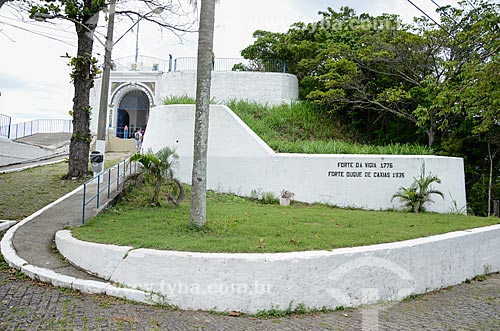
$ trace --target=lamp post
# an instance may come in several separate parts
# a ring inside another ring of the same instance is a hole
[[[138,16],[137,21],[119,38],[112,44],[115,45],[130,31],[137,25],[136,34],[136,44],[135,55],[134,59],[136,64],[138,62],[139,50],[139,22],[150,14],[157,14],[157,15],[162,13],[164,9],[164,7],[158,7],[143,15],[137,14]]]

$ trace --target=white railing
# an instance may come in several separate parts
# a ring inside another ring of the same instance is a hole
[[[16,124],[12,124],[0,126],[0,132],[8,133],[5,136],[10,139],[16,139],[24,137],[33,135],[39,133],[56,133],[65,132],[69,133],[73,132],[72,122],[71,120],[55,119],[40,119]]]

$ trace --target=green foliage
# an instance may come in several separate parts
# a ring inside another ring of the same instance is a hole
[[[164,105],[185,104],[196,104],[196,100],[194,98],[190,97],[185,94],[186,95],[178,96],[172,96],[164,97],[162,100],[162,104]],[[210,103],[211,104],[217,104],[217,100],[215,98],[211,98]]]
[[[283,310],[281,310],[277,307],[267,310],[259,310],[254,316],[258,318],[268,319],[273,318],[279,318],[288,317],[296,315],[304,315],[319,312],[328,312],[329,310],[325,308],[319,309],[315,309],[307,308],[302,302],[294,307],[292,301],[287,308]]]
[[[262,195],[261,202],[265,204],[275,204],[279,202],[279,200],[275,195],[274,193],[270,192],[264,192]]]
[[[136,161],[142,164],[142,174],[144,175],[145,183],[151,187],[150,204],[156,206],[160,206],[159,197],[162,184],[164,184],[166,188],[166,200],[177,206],[184,197],[184,191],[180,182],[173,177],[173,169],[179,157],[171,147],[164,147],[156,153],[154,153],[150,150],[146,153],[143,154],[137,153],[131,157],[131,161]]]
[[[98,66],[98,60],[94,57],[87,53],[74,57],[72,57],[67,54],[64,56],[70,59],[68,66],[72,68],[70,76],[73,83],[76,77],[87,77],[87,79],[92,80],[101,72]],[[91,113],[91,107],[86,107],[83,111]]]
[[[251,194],[251,198],[263,204],[278,204],[279,200],[273,192],[263,192],[259,189],[255,190],[252,190]]]
[[[412,155],[429,155],[433,152],[429,147],[413,144],[402,144],[398,143],[381,146],[361,144],[354,143],[341,124],[335,121],[328,113],[322,112],[320,108],[309,102],[300,102],[289,105],[273,106],[268,106],[241,100],[232,100],[227,105],[275,151],[286,153],[325,154],[389,154]]]
[[[424,298],[424,294],[412,294],[404,298],[403,299],[402,301],[405,302],[410,302],[420,300]]]
[[[171,96],[165,97],[162,99],[162,103],[163,105],[182,104],[196,104],[196,100],[186,95],[181,95],[183,96]]]
[[[74,132],[71,137],[71,141],[79,142],[80,141],[88,143],[90,143],[92,139],[91,133],[85,134],[84,135],[77,133],[79,132]]]
[[[254,33],[255,42],[241,52],[245,58],[255,61],[277,58],[287,61],[287,70],[299,78],[300,97],[315,103],[323,113],[331,113],[330,123],[337,123],[358,142],[379,145],[415,143],[431,145],[438,154],[463,157],[465,161],[467,195],[471,209],[477,215],[487,215],[487,195],[476,182],[487,183],[490,172],[488,146],[492,147],[492,156],[500,145],[499,115],[500,85],[500,29],[500,4],[490,1],[473,0],[459,2],[456,7],[444,6],[439,9],[440,26],[425,17],[416,18],[412,25],[401,24],[397,15],[383,15],[375,17],[367,14],[358,14],[352,9],[344,7],[337,11],[330,8],[321,12],[318,21],[308,24],[297,21],[285,34],[259,30]],[[492,160],[493,198],[498,198],[497,184],[500,180],[500,167],[498,161]],[[259,133],[275,150],[289,150],[290,140],[268,139]],[[307,149],[319,150],[314,146],[292,147],[297,152]]]
[[[397,193],[393,195],[392,200],[396,199],[396,198],[401,200],[409,210],[415,213],[420,213],[425,211],[425,204],[433,202],[430,196],[434,194],[440,195],[444,199],[443,193],[430,187],[434,183],[441,183],[441,181],[438,177],[431,174],[425,175],[425,165],[422,164],[420,176],[415,178],[413,182],[409,188],[401,187]]]

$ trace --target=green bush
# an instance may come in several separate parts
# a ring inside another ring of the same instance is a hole
[[[186,95],[181,95],[183,96],[171,96],[165,97],[162,99],[162,103],[163,105],[182,104],[195,104],[196,102],[196,100]]]

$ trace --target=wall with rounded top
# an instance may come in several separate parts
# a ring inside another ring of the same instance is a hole
[[[233,99],[238,99],[254,101],[265,104],[278,105],[284,103],[289,103],[298,100],[298,81],[296,76],[290,74],[265,72],[215,71],[212,74],[211,97],[218,102],[221,102]],[[180,72],[167,72],[162,74],[158,87],[158,91],[157,95],[162,97],[169,96],[181,96],[185,95],[195,98],[196,94],[196,71],[182,71]]]
[[[400,300],[412,294],[422,293],[458,284],[479,274],[500,271],[500,225],[387,244],[320,251],[267,254],[256,254],[199,253],[130,248],[83,242],[72,237],[69,231],[59,231],[56,235],[56,245],[61,254],[75,265],[111,281],[133,288],[152,292],[164,298],[165,302],[183,309],[229,311],[234,310],[251,313],[275,308],[283,310],[301,303],[310,308],[335,308],[339,306],[349,307],[389,300]]]
[[[295,75],[283,73],[261,72],[213,71],[212,76],[211,95],[218,103],[234,99],[254,101],[264,104],[278,105],[284,103],[290,103],[298,100],[298,81]],[[154,100],[154,106],[161,105],[163,98],[171,96],[181,96],[196,97],[196,71],[164,72],[122,71],[112,71],[110,81],[116,83],[136,84],[147,82],[154,84],[153,96]],[[92,111],[91,131],[96,132],[97,128],[101,86],[101,78],[97,78],[94,83],[94,87],[90,93],[90,104]],[[116,104],[108,110],[107,123],[116,126]],[[112,103],[112,97],[116,91],[110,90],[110,98],[108,104]],[[114,112],[110,118],[109,114],[110,110]]]

